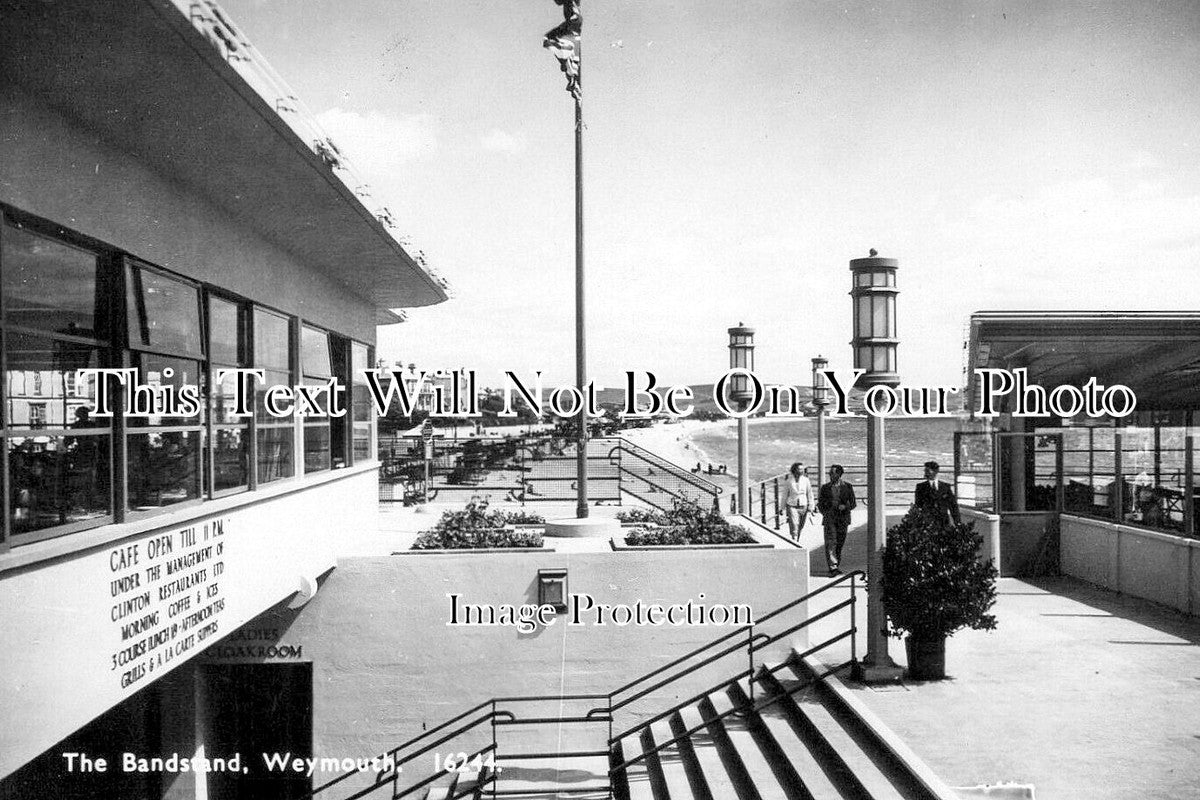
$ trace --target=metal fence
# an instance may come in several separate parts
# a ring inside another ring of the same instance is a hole
[[[743,512],[763,524],[779,530],[786,521],[786,512],[783,504],[786,491],[787,472],[750,484],[748,492],[748,508]],[[908,508],[913,502],[916,484],[924,479],[924,464],[897,464],[887,463],[885,474],[885,492],[887,508]],[[842,478],[854,488],[857,504],[861,507],[866,507],[867,465],[848,465]],[[736,502],[731,508],[736,514]],[[816,487],[814,487],[814,503],[816,499]]]
[[[423,442],[418,435],[380,438],[380,501],[411,502],[449,496],[492,495],[496,498],[524,503],[574,500],[577,494],[577,463],[575,442],[560,435],[547,433],[488,438],[452,439],[438,436],[432,443],[432,457],[426,461]],[[716,507],[723,488],[670,462],[619,436],[590,438],[587,447],[588,498],[590,502],[621,502],[629,496],[662,510],[668,510],[681,499]]]

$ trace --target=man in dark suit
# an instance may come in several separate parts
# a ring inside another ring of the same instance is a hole
[[[937,479],[940,469],[939,464],[935,461],[929,461],[924,464],[924,480],[915,486],[914,499],[914,507],[926,509],[945,524],[960,524],[961,520],[958,504],[951,485]]]
[[[830,578],[842,573],[839,568],[842,551],[846,538],[852,510],[857,505],[853,487],[841,479],[845,471],[841,465],[833,464],[828,471],[829,482],[821,486],[818,492],[817,505],[823,519],[825,552]]]

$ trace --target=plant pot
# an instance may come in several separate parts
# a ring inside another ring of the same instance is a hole
[[[908,669],[908,677],[914,680],[940,680],[945,678],[945,637],[940,637],[933,639],[919,639],[909,636],[905,641]]]

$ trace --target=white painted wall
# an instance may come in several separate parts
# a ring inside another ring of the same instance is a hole
[[[203,649],[296,592],[305,577],[311,579],[333,567],[338,540],[359,531],[375,530],[376,472],[368,469],[269,500],[243,495],[244,504],[215,514],[202,505],[192,508],[193,519],[148,531],[95,548],[0,575],[0,717],[0,777],[7,774],[100,714],[201,653]],[[165,630],[166,642],[115,667],[112,656]],[[168,577],[165,562],[211,545],[211,557]],[[115,621],[113,607],[145,590],[152,597],[145,609]],[[204,570],[204,580],[163,600],[158,591],[173,580]],[[122,641],[122,624],[158,611],[157,624]],[[111,581],[138,573],[139,587],[113,596]],[[187,615],[219,601],[219,610],[184,631]],[[122,675],[139,665],[147,666],[146,675],[123,688]],[[197,545],[183,547],[183,530],[196,528]],[[172,553],[154,555],[154,542],[172,541]],[[191,607],[171,615],[170,603],[186,598]],[[164,573],[156,580],[149,579],[147,569],[157,565]],[[223,523],[223,535],[213,535],[216,522]],[[201,642],[199,630],[215,624]],[[209,540],[203,540],[204,524],[209,524]]]
[[[1061,568],[1064,573],[1112,590],[1157,602],[1191,614],[1200,610],[1200,541],[1109,522],[1063,514],[1061,518]]]

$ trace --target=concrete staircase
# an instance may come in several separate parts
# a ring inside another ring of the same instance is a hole
[[[639,760],[614,773],[615,800],[948,800],[955,796],[856,702],[835,678],[813,682],[815,665],[795,659],[773,675],[764,670],[756,676],[752,703],[749,681],[734,682],[671,715],[668,719],[633,732],[614,744],[611,760],[614,767],[641,756]],[[684,734],[688,736],[655,752],[655,748]],[[812,683],[789,697],[787,690]]]
[[[607,800],[610,768],[613,800],[954,800],[955,795],[851,695],[835,676],[819,679],[822,664],[795,658],[772,671],[769,664],[757,673],[753,686],[745,679],[731,683],[647,726],[643,723],[615,742],[608,757],[552,759],[540,764],[496,761],[498,774],[447,776],[420,795],[429,800],[502,797],[529,800]]]

